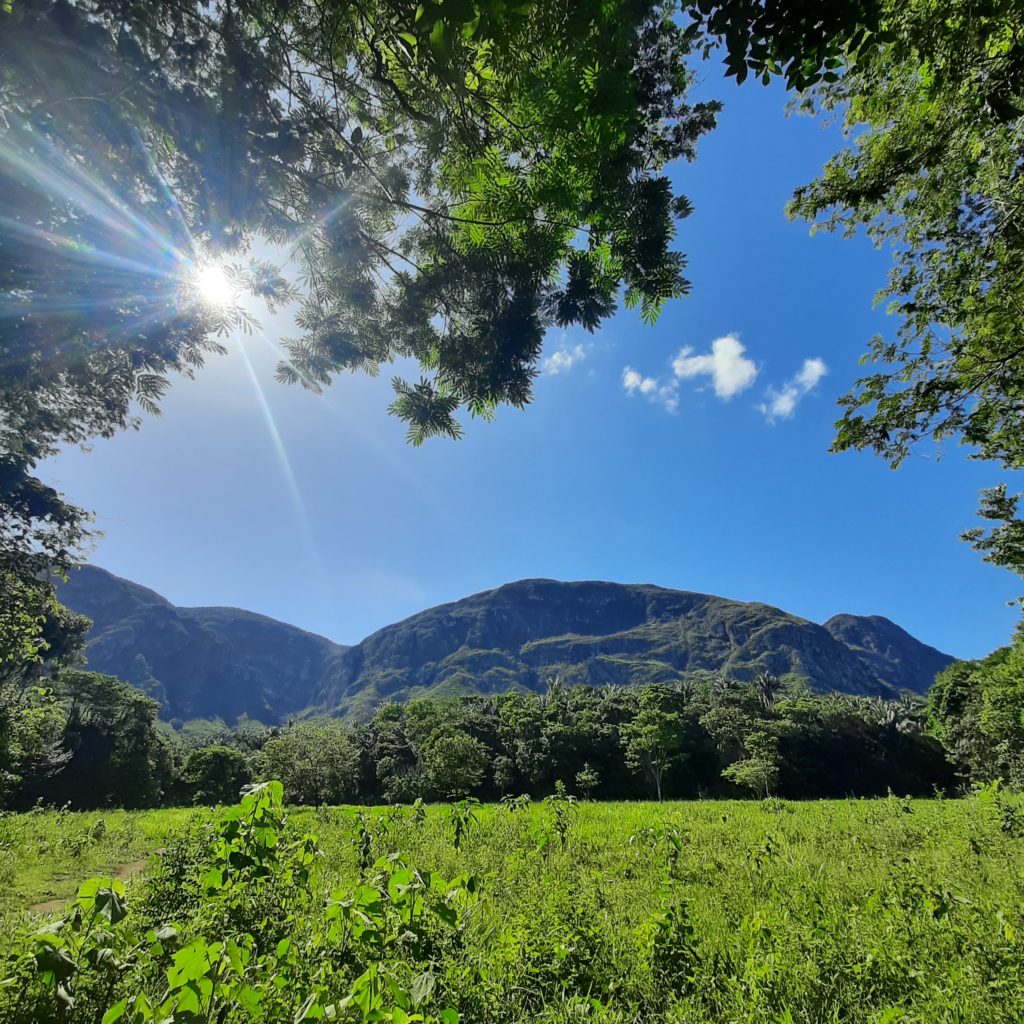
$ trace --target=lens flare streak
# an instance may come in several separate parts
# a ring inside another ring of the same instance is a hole
[[[311,555],[315,555],[315,546],[312,528],[291,463],[268,401],[242,340],[236,340],[237,347],[257,400],[263,420],[292,504],[294,514],[307,550]]]

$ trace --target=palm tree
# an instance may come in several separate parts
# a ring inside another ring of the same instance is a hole
[[[712,681],[710,689],[710,695],[713,702],[717,703],[723,701],[732,693],[735,688],[733,681],[723,675],[717,675]]]
[[[767,711],[773,710],[778,693],[782,690],[782,685],[778,677],[766,671],[761,671],[754,677],[754,689],[762,708]]]
[[[905,691],[895,700],[878,700],[878,721],[884,726],[905,735],[920,733],[924,727],[923,718],[924,702],[918,695]]]
[[[682,676],[673,681],[671,687],[682,699],[685,704],[689,704],[694,698],[696,690],[693,680],[687,676]]]
[[[565,687],[560,674],[555,674],[546,678],[546,691],[542,701],[544,704],[557,702],[565,693]]]
[[[905,691],[893,703],[897,718],[896,727],[898,731],[906,735],[916,734],[923,731],[924,725],[923,717],[925,706],[924,700],[918,695]]]

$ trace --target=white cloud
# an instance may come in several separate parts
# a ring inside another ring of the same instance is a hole
[[[755,363],[744,355],[745,348],[735,334],[729,334],[713,340],[709,354],[695,355],[691,347],[683,347],[671,364],[677,379],[689,379],[704,375],[711,376],[714,393],[723,400],[728,400],[752,385],[757,377],[758,369]]]
[[[811,358],[804,361],[801,371],[797,374],[795,381],[804,391],[808,391],[815,387],[828,372],[827,366],[821,358]]]
[[[668,412],[673,413],[677,411],[679,402],[678,395],[678,384],[674,379],[662,385],[657,379],[644,376],[634,369],[627,367],[623,369],[622,382],[628,396],[632,397],[638,394],[645,396],[651,401],[662,405]]]
[[[815,387],[828,372],[828,368],[822,359],[818,358],[805,359],[799,372],[779,388],[769,387],[766,393],[766,401],[758,407],[770,422],[780,419],[787,419],[792,417],[800,400]]]
[[[675,382],[672,382],[659,388],[657,395],[657,399],[669,413],[675,413],[678,409],[679,402],[678,393],[678,388]]]
[[[657,387],[657,382],[654,378],[644,377],[637,371],[629,367],[623,369],[622,381],[627,393],[632,397],[635,393],[648,394],[652,393]]]
[[[563,346],[542,361],[542,370],[549,375],[556,375],[560,373],[567,372],[586,358],[586,352],[583,344],[578,344],[571,349]]]
[[[760,410],[771,420],[779,418],[791,418],[801,395],[797,388],[792,386],[786,386],[780,391],[769,388],[767,394],[767,401],[759,406]]]

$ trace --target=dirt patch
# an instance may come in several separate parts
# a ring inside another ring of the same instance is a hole
[[[30,912],[40,915],[48,915],[57,913],[64,908],[68,901],[67,899],[55,899],[33,905],[29,908]]]
[[[114,874],[114,878],[124,881],[143,873],[150,863],[150,858],[148,857],[121,866],[117,868]]]
[[[143,873],[149,866],[151,858],[147,857],[118,866],[111,874],[104,872],[96,873],[103,877],[111,877],[123,881],[127,881]],[[31,913],[39,915],[49,915],[57,913],[64,909],[72,896],[57,898],[38,903],[28,908]],[[161,854],[164,850],[157,850],[156,854]]]

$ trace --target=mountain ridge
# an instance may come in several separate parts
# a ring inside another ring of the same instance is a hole
[[[342,645],[261,614],[228,607],[178,608],[154,591],[89,565],[60,588],[61,601],[94,620],[87,651],[89,667],[121,676],[160,699],[166,718],[248,716],[274,722],[310,709],[365,719],[383,699],[404,700],[427,694],[458,695],[541,689],[553,674],[570,683],[626,685],[724,673],[742,681],[763,670],[822,689],[891,697],[904,688],[923,693],[938,671],[956,659],[919,641],[885,617],[839,614],[820,624],[761,602],[747,602],[649,584],[522,579],[425,610],[378,630],[353,646]]]
[[[682,674],[724,672],[742,680],[764,670],[785,677],[806,679],[813,688],[889,696],[905,688],[923,692],[938,669],[955,660],[901,631],[904,651],[864,657],[824,626],[761,602],[745,602],[647,584],[531,579],[516,581],[420,612],[374,633],[348,650],[325,685],[321,702],[339,711],[360,713],[379,699],[405,699],[427,692],[466,693],[514,688],[539,689],[545,677],[556,673],[568,682],[628,684],[643,681],[666,681]],[[533,603],[545,606],[549,623],[521,621],[521,609]],[[926,664],[923,674],[909,665],[897,672],[896,665],[908,654]],[[847,616],[866,636],[872,617]],[[558,618],[559,598],[563,606],[564,617]]]
[[[220,717],[232,722],[242,715],[276,722],[313,705],[319,684],[331,662],[348,648],[321,636],[258,613],[221,606],[179,608],[154,591],[95,566],[83,566],[57,587],[60,600],[95,623],[88,634],[86,656],[89,668],[119,676],[160,701],[164,718]]]

